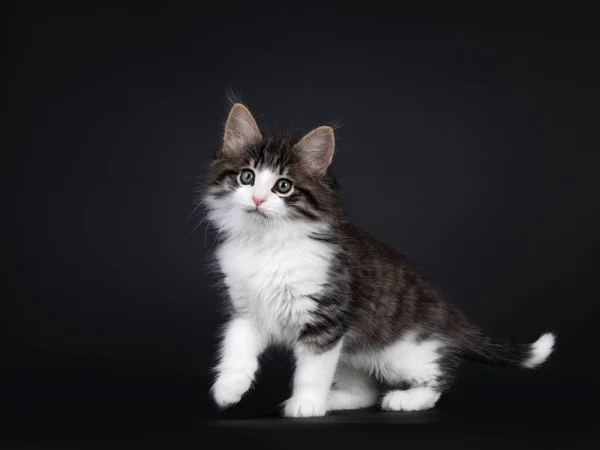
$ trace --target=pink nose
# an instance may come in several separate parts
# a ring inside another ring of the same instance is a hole
[[[257,196],[253,196],[252,198],[257,208],[263,203],[265,202],[265,200],[261,198],[255,197]]]

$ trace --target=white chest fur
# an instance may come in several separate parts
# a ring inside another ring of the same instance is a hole
[[[260,328],[273,340],[284,341],[295,338],[303,325],[310,323],[313,311],[317,305],[310,297],[318,294],[324,289],[333,252],[331,246],[308,237],[309,230],[305,228],[294,230],[288,228],[284,232],[276,230],[252,234],[242,234],[225,241],[217,252],[217,257],[235,310],[251,315],[257,322]]]

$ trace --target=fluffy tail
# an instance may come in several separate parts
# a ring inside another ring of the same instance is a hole
[[[538,340],[533,343],[527,344],[514,344],[504,340],[496,340],[478,333],[468,334],[468,336],[463,342],[463,347],[465,351],[465,357],[470,360],[496,365],[514,367],[522,367],[531,369],[537,367],[545,361],[553,351],[555,342],[555,335],[552,333],[543,333]]]

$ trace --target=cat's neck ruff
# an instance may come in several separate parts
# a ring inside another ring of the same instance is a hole
[[[274,220],[267,218],[250,218],[251,220],[245,221],[234,229],[229,229],[227,233],[226,241],[233,240],[240,240],[252,242],[277,243],[298,240],[308,239],[311,235],[325,233],[330,230],[330,225],[323,222],[313,222],[311,223],[299,220]]]

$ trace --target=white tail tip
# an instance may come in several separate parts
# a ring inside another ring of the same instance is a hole
[[[528,368],[534,368],[544,362],[552,352],[554,348],[555,340],[555,335],[552,333],[545,333],[535,342],[531,344],[530,354],[528,358],[522,363],[523,367]]]

